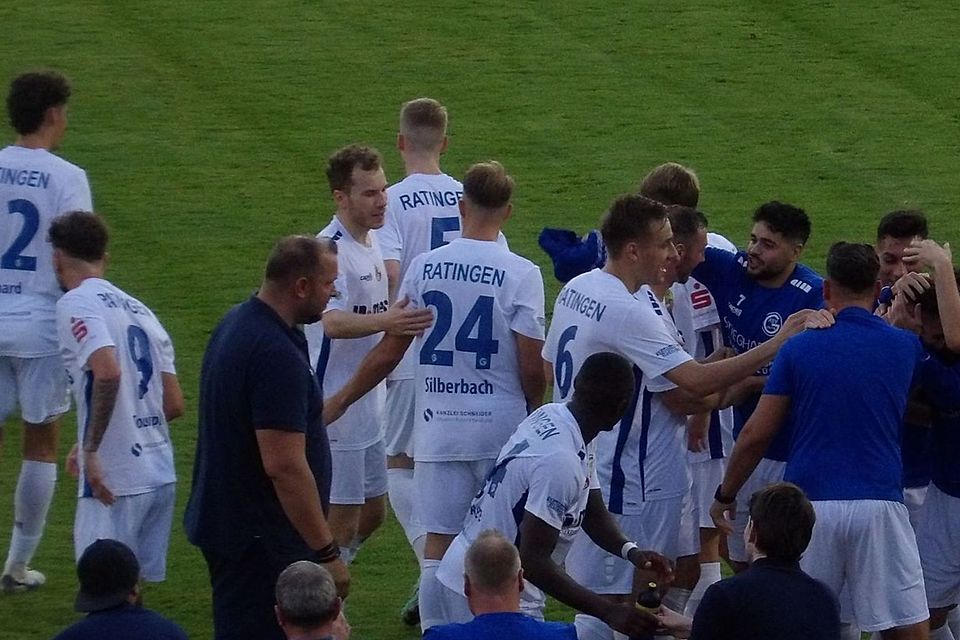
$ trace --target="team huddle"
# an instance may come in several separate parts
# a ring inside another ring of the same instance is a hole
[[[328,569],[342,598],[352,589],[349,564],[385,519],[387,499],[420,565],[420,578],[404,616],[430,636],[475,618],[465,571],[472,546],[494,530],[515,545],[522,566],[519,612],[542,621],[547,594],[576,609],[575,635],[583,640],[652,636],[858,638],[861,630],[890,638],[960,638],[960,516],[960,298],[949,246],[928,239],[927,221],[920,211],[894,211],[879,220],[875,246],[839,241],[829,249],[825,278],[800,262],[813,225],[802,208],[773,200],[755,208],[745,250],[708,229],[696,174],[673,162],[652,169],[634,194],[618,196],[589,235],[547,228],[539,239],[564,283],[546,323],[544,282],[538,265],[512,251],[503,227],[513,213],[514,180],[496,160],[474,164],[459,181],[441,171],[448,111],[434,99],[420,98],[402,105],[397,143],[407,177],[389,187],[381,157],[373,148],[354,144],[334,152],[325,168],[336,212],[317,235],[285,237],[273,248],[259,292],[227,314],[211,335],[201,372],[198,442],[185,528],[210,569],[216,638],[284,638],[272,606],[277,576],[295,560],[313,560]],[[68,383],[77,405],[78,434],[68,462],[80,478],[74,539],[77,558],[100,537],[121,540],[137,555],[144,581],[164,580],[176,482],[168,423],[184,412],[171,340],[151,310],[104,279],[108,229],[93,209],[85,172],[52,154],[64,134],[69,87],[58,73],[31,73],[16,78],[6,104],[19,138],[0,152],[0,195],[11,213],[0,225],[0,418],[19,404],[25,426],[24,461],[15,497],[16,521],[2,580],[3,591],[24,591],[43,585],[44,575],[28,566],[40,539],[56,476],[57,419],[66,412]],[[760,624],[773,615],[718,586],[723,559],[743,578],[771,565],[804,581],[788,634],[776,635]],[[770,536],[780,500],[813,505],[805,532],[784,555]],[[635,607],[640,590],[652,583],[662,604],[652,611]]]

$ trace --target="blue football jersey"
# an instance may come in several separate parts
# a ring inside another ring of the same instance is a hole
[[[815,309],[823,306],[823,279],[815,271],[799,263],[784,285],[778,288],[763,287],[747,273],[747,254],[743,251],[733,253],[708,246],[705,261],[694,270],[693,277],[704,284],[715,297],[725,343],[738,353],[742,353],[774,337],[790,314],[803,309]],[[785,423],[764,456],[774,460],[786,461],[789,451],[791,428]],[[759,393],[734,408],[734,437],[737,437],[759,401]],[[769,375],[770,366],[757,370],[758,375]]]

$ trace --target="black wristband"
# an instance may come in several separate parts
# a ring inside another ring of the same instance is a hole
[[[714,499],[719,503],[724,505],[728,505],[734,503],[736,499],[736,496],[729,497],[725,496],[721,493],[722,484],[718,485],[714,495]]]
[[[323,564],[331,562],[339,558],[340,556],[340,548],[336,541],[331,541],[329,544],[322,548],[314,551],[312,561],[318,564]]]

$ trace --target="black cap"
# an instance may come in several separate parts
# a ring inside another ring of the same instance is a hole
[[[80,612],[93,612],[115,607],[125,602],[136,586],[140,575],[139,563],[130,548],[121,542],[111,539],[98,539],[87,547],[77,564],[77,570],[80,586],[75,602],[75,609]]]

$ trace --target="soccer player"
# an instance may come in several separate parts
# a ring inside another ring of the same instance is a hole
[[[914,372],[924,353],[917,337],[891,326],[872,314],[878,289],[879,260],[870,245],[838,242],[828,251],[824,299],[836,313],[836,324],[827,330],[807,332],[788,342],[777,356],[760,401],[737,441],[710,513],[718,527],[730,531],[724,512],[734,512],[736,497],[785,421],[793,422],[792,446],[784,478],[803,489],[815,506],[817,524],[801,565],[807,573],[827,584],[836,595],[848,589],[856,623],[863,632],[879,631],[884,638],[926,638],[928,614],[916,542],[903,501],[900,452],[900,429]]]
[[[17,136],[14,144],[0,150],[0,222],[0,426],[18,401],[24,425],[23,460],[14,498],[14,525],[0,586],[6,593],[36,588],[46,581],[41,572],[27,568],[41,539],[57,476],[56,455],[60,416],[69,408],[66,377],[57,342],[54,307],[61,293],[53,271],[52,250],[46,239],[52,218],[71,210],[92,211],[90,190],[84,170],[51,153],[62,142],[67,124],[67,102],[71,92],[69,82],[59,73],[51,71],[24,73],[12,81],[7,99],[8,116]]]
[[[436,568],[454,536],[460,531],[468,506],[516,424],[541,403],[545,385],[543,364],[540,355],[544,332],[543,283],[539,269],[533,262],[509,252],[498,240],[503,223],[511,216],[514,181],[495,160],[471,166],[464,179],[464,196],[460,206],[463,237],[413,260],[398,294],[417,308],[433,307],[435,324],[416,341],[416,404],[414,434],[416,516],[427,532],[420,588],[420,623],[425,630],[439,621],[439,613],[429,609],[437,606]],[[400,360],[413,338],[387,334],[367,357],[351,381],[327,403],[323,415],[330,420],[383,379]]]
[[[801,309],[819,309],[823,305],[822,278],[799,261],[812,228],[809,219],[803,210],[788,204],[773,201],[761,205],[753,215],[753,224],[747,249],[734,254],[713,248],[707,249],[704,263],[694,270],[693,276],[707,286],[716,299],[726,344],[739,353],[779,336],[785,317]],[[782,480],[790,442],[789,427],[780,431],[744,490],[746,496],[765,486]],[[738,435],[755,407],[769,371],[769,367],[763,367],[733,391],[729,398],[734,404],[734,438]],[[745,569],[747,560],[742,534],[748,515],[745,505],[741,504],[741,510],[733,522],[735,530],[728,538],[729,557],[736,571]]]
[[[904,252],[905,262],[918,268],[922,265],[933,270],[932,282],[939,292],[937,299],[946,348],[954,352],[960,353],[960,294],[956,293],[956,277],[952,265],[952,253],[949,243],[945,243],[941,246],[931,239],[916,240]]]
[[[418,98],[405,103],[401,109],[397,146],[404,163],[406,178],[387,188],[387,206],[384,226],[376,233],[383,253],[392,302],[412,260],[417,256],[444,245],[461,234],[459,204],[463,190],[462,183],[441,171],[440,160],[448,145],[446,132],[448,117],[446,108],[433,98]],[[413,520],[413,431],[415,395],[414,370],[416,358],[415,350],[409,349],[402,361],[386,378],[386,444],[388,489],[391,505],[418,559],[422,562],[425,533]]]
[[[406,310],[403,304],[389,306],[387,277],[376,235],[370,231],[382,227],[386,202],[386,183],[380,153],[369,147],[353,145],[340,149],[329,158],[326,173],[337,209],[333,219],[318,235],[330,238],[337,244],[338,277],[335,285],[337,293],[329,302],[320,322],[304,327],[315,368],[325,394],[330,395],[344,384],[369,350],[375,346],[384,330],[414,335],[431,325],[432,316],[428,310]],[[331,448],[333,473],[330,500],[330,525],[344,561],[349,564],[359,547],[384,521],[387,484],[383,426],[383,387],[378,385],[335,422],[327,425]]]
[[[908,263],[904,263],[904,251],[914,239],[925,239],[928,235],[928,223],[923,212],[916,210],[897,210],[884,215],[877,227],[875,250],[881,263],[878,278],[882,286],[891,286],[904,275],[913,270]]]
[[[595,459],[588,447],[599,434],[610,431],[633,398],[634,376],[628,360],[614,353],[595,353],[588,357],[575,377],[573,393],[566,402],[547,404],[530,415],[518,427],[501,450],[495,466],[471,504],[469,517],[441,563],[437,576],[444,586],[445,617],[449,623],[470,621],[463,578],[469,548],[490,528],[518,544],[524,578],[519,610],[542,621],[546,593],[577,610],[591,614],[621,632],[635,635],[652,630],[655,621],[636,610],[631,603],[611,602],[565,573],[560,567],[572,541],[581,530],[610,556],[621,556],[631,565],[646,571],[656,562],[660,574],[656,579],[662,584],[670,567],[663,556],[642,551],[621,531],[606,509],[595,476]]]
[[[77,404],[78,442],[70,456],[77,462],[80,481],[74,535],[75,551],[78,561],[90,544],[101,538],[117,539],[131,548],[140,563],[142,579],[155,582],[165,580],[167,550],[174,507],[176,478],[168,422],[183,414],[184,401],[174,366],[174,350],[169,336],[153,313],[145,305],[104,279],[108,231],[100,216],[75,211],[53,220],[49,232],[56,278],[66,293],[56,304],[56,319],[59,341]]]
[[[684,351],[675,334],[667,331],[659,305],[655,306],[647,295],[634,296],[643,284],[662,283],[670,263],[677,259],[672,229],[664,206],[639,194],[617,197],[600,224],[609,257],[603,269],[596,269],[573,279],[561,290],[554,307],[553,320],[543,350],[544,359],[553,365],[555,403],[568,397],[573,378],[588,356],[603,350],[621,354],[634,364],[638,392],[617,429],[610,434],[616,449],[637,452],[637,457],[622,460],[625,465],[638,465],[649,427],[651,393],[667,391],[674,385],[696,398],[723,390],[769,362],[787,336],[801,330],[810,313],[797,314],[784,323],[786,332],[737,357],[702,365]],[[630,516],[621,520],[621,526],[628,530],[627,519],[640,528],[646,518],[658,520],[671,517],[660,509],[675,509],[679,518],[679,499],[671,506],[635,500],[648,494],[681,497],[686,490],[685,478],[679,481],[663,468],[654,487],[636,466],[627,470],[610,457],[608,509]],[[631,591],[632,573],[610,562],[601,567],[587,566],[604,585],[596,590],[622,602]],[[610,630],[597,618],[578,615],[578,630],[583,638],[609,638]]]

